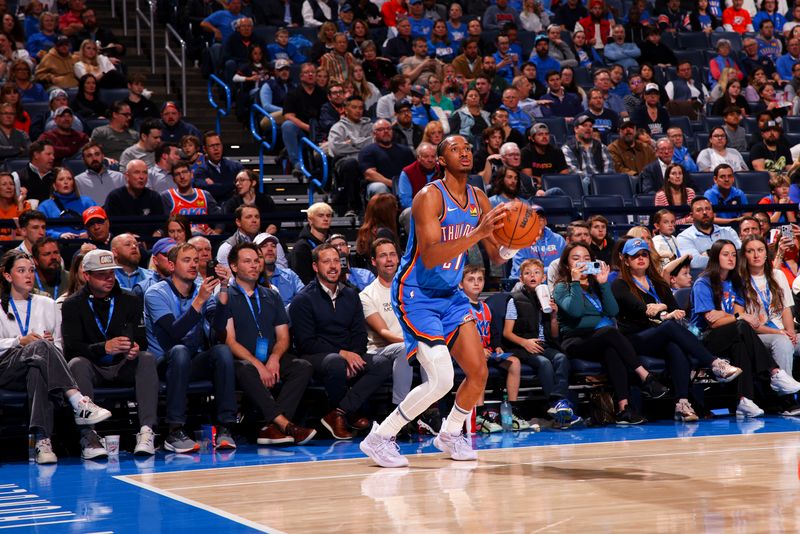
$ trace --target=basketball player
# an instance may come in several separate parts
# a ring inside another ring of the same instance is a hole
[[[483,392],[488,372],[481,340],[470,311],[469,300],[458,287],[469,248],[482,241],[493,263],[501,263],[507,260],[491,236],[496,227],[500,227],[507,208],[502,204],[493,210],[485,193],[466,184],[473,162],[471,146],[464,137],[455,135],[445,138],[437,147],[437,164],[445,176],[426,185],[413,199],[410,237],[406,251],[392,286],[392,303],[402,326],[408,358],[415,356],[427,373],[427,381],[413,389],[382,424],[374,423],[372,431],[360,444],[360,449],[381,467],[406,467],[409,461],[400,454],[394,437],[402,428],[452,389],[454,374],[450,351],[467,376],[457,391],[454,405],[434,442],[435,446],[455,460],[476,460],[477,456],[468,439],[462,432],[464,422]]]

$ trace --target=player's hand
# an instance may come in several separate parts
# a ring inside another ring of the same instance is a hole
[[[505,204],[500,204],[487,213],[483,215],[475,232],[481,239],[488,237],[494,232],[494,230],[502,226],[508,209]]]

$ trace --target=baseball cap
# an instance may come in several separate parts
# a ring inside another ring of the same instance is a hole
[[[151,252],[153,256],[160,254],[167,255],[169,252],[176,244],[175,240],[172,238],[160,238],[154,245]]]
[[[353,9],[351,5],[347,3],[344,3],[340,8],[340,12],[352,12]]]
[[[82,267],[85,272],[94,272],[112,270],[122,268],[116,264],[113,254],[109,251],[100,249],[95,249],[86,253],[82,261]]]
[[[168,100],[163,103],[160,109],[161,112],[168,108],[172,108],[179,112],[180,112],[180,110],[176,102]]]
[[[99,219],[103,221],[108,220],[108,216],[103,208],[99,206],[93,206],[86,209],[82,214],[84,226],[87,226],[90,221],[94,219]]]
[[[277,237],[269,233],[263,232],[255,237],[253,241],[255,245],[260,246],[266,242],[271,242],[277,245],[279,241]]]
[[[72,110],[69,106],[62,106],[58,108],[57,108],[54,113],[54,117],[59,117],[64,114],[67,113],[74,115],[73,111]]]
[[[52,90],[49,95],[49,101],[51,102],[55,99],[59,97],[69,98],[68,97],[67,92],[62,89],[58,88],[53,90]]]
[[[645,93],[652,92],[660,93],[660,90],[658,85],[654,83],[648,83],[645,87]]]
[[[55,46],[58,46],[64,44],[70,44],[70,38],[65,35],[60,35],[56,38],[55,42]]]
[[[619,124],[618,129],[620,129],[628,127],[634,127],[635,129],[635,125],[633,121],[628,117],[624,117],[620,119],[620,123]]]
[[[285,68],[289,68],[291,64],[288,60],[284,59],[279,59],[275,61],[275,67],[274,65],[275,70],[279,70]]]
[[[635,238],[633,239],[629,239],[625,244],[622,251],[624,255],[628,256],[632,256],[643,250],[649,251],[650,248],[646,240],[639,238]]]
[[[574,126],[580,126],[587,122],[594,124],[594,119],[590,116],[586,114],[582,114],[575,118],[574,122]]]
[[[529,132],[529,135],[533,135],[537,133],[549,133],[549,127],[544,123],[535,123],[531,128]]]
[[[411,109],[411,104],[407,101],[400,101],[395,104],[394,109],[395,113],[399,113],[401,110],[406,109]]]
[[[543,34],[539,34],[535,39],[535,44],[537,44],[542,41],[545,41],[549,43],[549,39],[548,39],[547,35]]]
[[[781,125],[777,123],[777,122],[773,120],[768,120],[764,125],[761,130],[763,132],[770,130],[781,130]]]
[[[422,97],[424,97],[425,93],[425,87],[421,85],[417,84],[412,86],[410,92],[415,95]]]
[[[421,1],[423,0],[409,0],[408,3],[410,5],[412,5],[423,2]]]

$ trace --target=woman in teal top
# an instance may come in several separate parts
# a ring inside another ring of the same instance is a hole
[[[643,365],[630,342],[617,328],[614,319],[619,309],[608,282],[609,266],[602,261],[599,274],[585,274],[589,263],[593,262],[589,249],[583,244],[575,243],[567,246],[561,254],[553,297],[558,308],[558,321],[562,338],[562,348],[567,357],[598,361],[605,364],[615,394],[618,410],[616,417],[617,424],[639,424],[647,421],[629,405],[628,398],[629,393],[628,374],[632,369],[642,381],[642,393],[649,398],[662,398],[669,390],[657,381]]]

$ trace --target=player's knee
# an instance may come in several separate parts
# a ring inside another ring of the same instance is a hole
[[[431,390],[431,394],[439,398],[452,391],[454,380],[454,371],[450,355],[445,346],[439,345],[431,347],[420,343],[419,352],[419,357],[427,374],[427,381]]]

